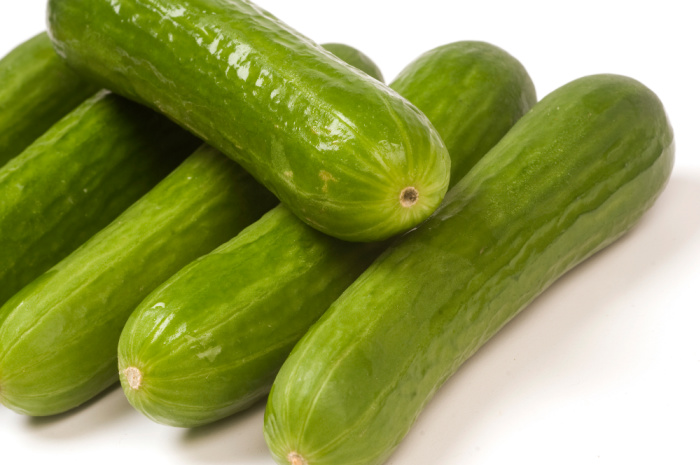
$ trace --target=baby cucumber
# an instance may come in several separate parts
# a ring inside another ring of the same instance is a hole
[[[46,33],[41,33],[18,46],[0,61],[0,166],[23,151],[29,144],[46,131],[56,122],[97,91],[98,87],[88,84],[71,71],[56,54]]]
[[[0,306],[17,291],[62,259],[110,222],[161,180],[201,142],[159,114],[116,95],[101,91],[67,115],[16,157],[0,168]]]
[[[48,4],[49,32],[58,51],[74,69],[103,86],[162,112],[241,164],[306,223],[327,234],[350,241],[377,241],[405,231],[424,221],[438,207],[449,185],[450,159],[442,140],[426,116],[407,100],[377,80],[348,65],[254,4],[244,0],[50,0]]]
[[[385,247],[385,243],[358,244],[345,242],[320,233],[299,220],[281,204],[221,247],[184,268],[160,286],[142,302],[127,323],[119,343],[119,367],[122,386],[131,404],[154,421],[176,426],[190,427],[209,423],[243,409],[267,393],[277,372],[294,345],[328,307]],[[444,138],[456,144],[449,147],[453,169],[463,172],[488,150],[481,141],[496,140],[509,129],[502,122],[523,114],[536,102],[533,85],[521,64],[505,52],[491,45],[475,42],[459,42],[437,48],[404,69],[391,87],[426,104],[425,113],[442,124]],[[472,124],[447,124],[450,118]],[[473,112],[488,120],[472,119]]]
[[[656,200],[670,176],[674,154],[673,134],[660,100],[648,89],[633,79],[612,75],[595,75],[571,82],[542,99],[508,133],[451,191],[434,217],[389,248],[351,285],[295,347],[276,378],[268,400],[265,418],[265,438],[278,464],[309,465],[374,465],[383,463],[405,435],[428,400],[450,375],[497,331],[564,272],[624,234]]]

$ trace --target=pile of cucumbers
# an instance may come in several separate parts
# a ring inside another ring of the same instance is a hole
[[[18,412],[36,417],[61,413],[85,402],[119,380],[131,405],[156,422],[181,427],[204,425],[236,413],[267,396],[264,434],[275,461],[288,465],[365,465],[385,463],[437,389],[496,332],[561,275],[628,231],[657,199],[669,179],[674,159],[674,137],[662,104],[653,92],[632,78],[598,74],[577,79],[537,101],[534,86],[524,67],[505,51],[484,42],[454,42],[423,53],[386,86],[378,66],[360,52],[341,43],[320,46],[247,0],[48,0],[48,32],[25,42],[0,61],[0,402]]]

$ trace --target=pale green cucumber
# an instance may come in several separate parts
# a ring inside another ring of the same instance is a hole
[[[247,0],[118,0],[49,0],[48,7],[49,33],[59,54],[75,69],[99,84],[160,111],[241,164],[306,223],[332,236],[351,241],[379,241],[403,232],[425,220],[439,205],[449,185],[450,161],[445,146],[429,120],[415,106],[377,80],[349,66],[306,37]]]

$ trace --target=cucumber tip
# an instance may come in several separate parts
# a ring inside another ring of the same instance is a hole
[[[137,390],[140,388],[142,381],[142,373],[138,368],[134,367],[129,367],[124,370],[124,374],[129,385],[133,390]]]
[[[289,460],[290,465],[308,465],[306,461],[302,456],[295,452],[290,452],[287,456],[288,462]]]
[[[410,186],[404,188],[401,192],[399,198],[402,206],[408,208],[414,205],[418,202],[419,194],[418,190],[414,187]]]

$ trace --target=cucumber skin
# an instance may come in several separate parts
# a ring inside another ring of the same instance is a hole
[[[340,43],[325,43],[321,46],[346,63],[364,72],[370,76],[381,82],[385,82],[385,81],[380,69],[372,59],[354,47]]]
[[[310,465],[382,464],[406,434],[428,400],[449,376],[499,329],[564,272],[624,234],[654,202],[668,180],[673,164],[673,135],[661,104],[653,93],[633,79],[610,75],[581,78],[555,91],[538,104],[451,190],[442,206],[430,220],[386,251],[333,305],[296,346],[275,381],[268,399],[265,421],[265,438],[277,463],[288,464],[288,454],[296,452]]]
[[[436,130],[418,109],[383,84],[345,64],[319,46],[246,0],[120,0],[117,7],[112,0],[49,0],[48,7],[49,33],[58,52],[74,69],[99,84],[160,111],[238,162],[306,223],[327,234],[350,241],[377,241],[401,233],[419,224],[435,210],[443,198],[449,184],[449,155]],[[410,208],[400,206],[401,191],[410,186],[419,190],[419,201]]]
[[[0,305],[34,279],[54,265],[104,227],[161,180],[201,142],[162,116],[116,95],[101,91],[63,118],[24,151],[0,169]]]
[[[100,89],[87,83],[68,68],[56,54],[46,33],[41,33],[21,44],[0,60],[0,167],[22,151],[55,123],[89,97]]]
[[[207,253],[252,222],[276,203],[276,199],[235,163],[210,147],[204,146],[188,158],[164,180],[110,224],[73,253],[17,294],[0,309],[4,319],[0,327],[0,401],[17,412],[35,416],[57,414],[81,404],[117,381],[117,346],[120,333],[130,313],[149,292],[183,266],[202,254]]]
[[[156,422],[182,427],[193,427],[209,423],[244,409],[267,393],[277,372],[294,345],[329,306],[375,259],[388,243],[354,244],[332,238],[308,227],[281,204],[221,247],[184,268],[164,283],[139,305],[128,321],[119,343],[119,366],[121,383],[128,400],[140,411]],[[473,140],[496,140],[509,129],[501,124],[505,115],[524,114],[536,100],[531,80],[518,61],[497,47],[477,42],[460,42],[439,47],[405,68],[392,85],[417,98],[433,96],[446,104],[427,106],[427,116],[443,121],[443,115],[473,123],[444,125],[450,140],[458,144],[450,147],[453,169],[463,171],[488,150],[483,144],[463,145],[460,131],[471,132]],[[143,384],[137,391],[130,387],[124,371],[129,367],[137,367],[143,374]],[[453,76],[454,80],[431,85],[430,75]],[[470,119],[473,112],[487,116],[493,125]],[[500,56],[500,63],[494,64],[494,56]]]

